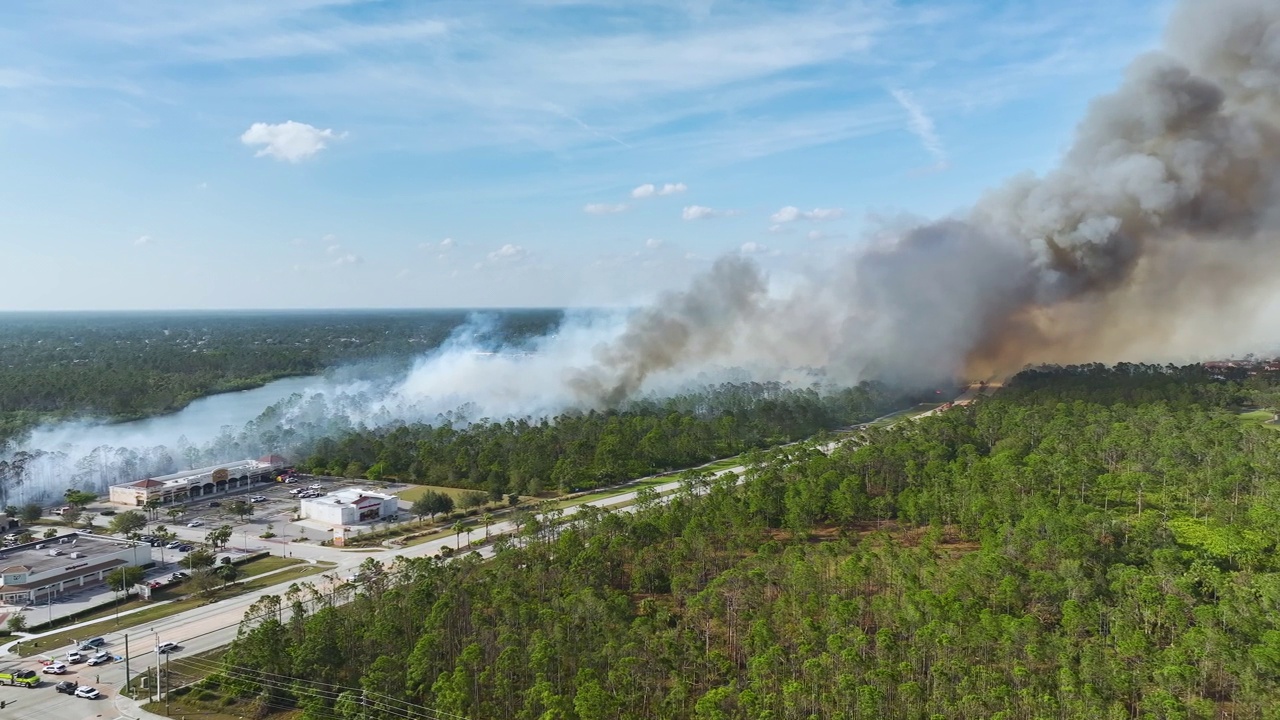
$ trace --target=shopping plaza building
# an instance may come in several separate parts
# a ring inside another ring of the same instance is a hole
[[[142,507],[153,498],[165,504],[224,494],[247,488],[256,483],[272,480],[286,465],[285,459],[277,455],[270,455],[254,460],[245,460],[110,486],[109,502],[135,507]]]
[[[35,604],[64,593],[73,592],[83,587],[103,582],[109,571],[126,566],[146,566],[152,562],[151,548],[148,544],[85,533],[74,532],[57,537],[0,549],[0,597],[6,605],[24,605]]]

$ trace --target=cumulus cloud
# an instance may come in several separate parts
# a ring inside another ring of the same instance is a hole
[[[752,241],[743,244],[739,250],[744,254],[761,254],[767,252],[768,250],[767,246],[757,242]]]
[[[681,182],[675,183],[666,183],[660,186],[650,183],[643,184],[635,188],[631,192],[631,197],[641,199],[656,196],[667,196],[682,193],[687,190],[687,186]]]
[[[842,218],[845,210],[838,208],[818,208],[808,211],[803,211],[794,206],[785,206],[770,216],[770,221],[775,224],[769,230],[774,231],[779,230],[781,225],[799,220],[827,221]]]
[[[496,250],[488,253],[487,258],[491,263],[496,263],[503,262],[510,263],[517,262],[527,256],[527,251],[521,246],[509,243]]]
[[[719,210],[704,206],[694,205],[684,207],[681,215],[682,219],[688,221],[700,220],[732,215],[735,211],[725,210]]]
[[[948,163],[946,151],[936,131],[934,121],[908,90],[894,89],[890,91],[893,97],[906,112],[908,117],[908,128],[920,141],[925,150],[936,160],[936,169],[945,169]]]
[[[583,211],[588,214],[598,215],[613,214],[623,212],[629,207],[625,204],[592,203],[584,206]]]
[[[454,239],[450,237],[446,237],[440,241],[439,246],[443,249],[448,249],[454,247],[455,243]]]
[[[315,155],[327,147],[327,142],[345,137],[346,133],[337,133],[331,129],[320,129],[305,123],[301,123],[290,120],[280,124],[255,123],[240,136],[241,142],[249,146],[262,146],[254,156],[259,157],[271,157],[284,161],[296,163]]]
[[[154,242],[152,237],[148,235],[142,235],[135,239],[133,243],[136,246],[144,246],[152,244]]]
[[[353,253],[345,253],[335,258],[331,264],[336,267],[362,264],[364,261],[362,257]]]

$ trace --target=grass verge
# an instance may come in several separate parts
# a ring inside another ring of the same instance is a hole
[[[258,563],[263,563],[247,579],[218,590],[210,597],[191,597],[157,605],[142,600],[120,605],[122,610],[131,607],[151,606],[132,614],[121,617],[118,622],[114,619],[114,607],[104,612],[111,618],[86,626],[60,632],[30,641],[23,641],[18,648],[20,656],[26,657],[40,654],[61,655],[71,648],[72,641],[117,633],[123,629],[154,622],[203,605],[213,599],[224,599],[285,582],[290,582],[325,572],[336,566],[330,562],[292,567],[303,561],[287,558],[264,558],[244,564],[246,569]],[[270,575],[262,574],[281,567],[292,568]]]
[[[433,491],[447,495],[454,499],[455,503],[461,500],[463,494],[475,491],[466,489],[441,486],[425,485],[415,485],[415,486],[399,491],[395,493],[400,499],[408,502],[412,502],[416,500],[428,491]]]

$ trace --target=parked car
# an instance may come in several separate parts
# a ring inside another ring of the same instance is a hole
[[[289,493],[293,495],[297,495],[305,491],[301,488],[294,488],[289,490]]]
[[[165,547],[168,549],[177,549],[184,543],[175,540],[168,543]]]
[[[167,641],[156,646],[156,653],[159,655],[167,654],[176,650],[179,648],[177,643],[171,641]]]
[[[88,659],[88,665],[92,666],[96,666],[110,662],[114,659],[110,653],[100,650]]]
[[[289,477],[283,481],[287,484],[293,484],[298,482],[297,478],[293,477]]]
[[[57,692],[71,695],[74,694],[78,686],[77,682],[71,681],[61,681],[54,686],[54,688]]]
[[[73,694],[77,697],[88,699],[97,699],[101,694],[96,688],[89,686],[78,686]]]
[[[151,543],[157,539],[152,535],[142,535],[137,539],[142,542]]]
[[[189,552],[193,550],[194,546],[187,544],[181,544],[177,549],[181,552]]]
[[[81,642],[79,649],[85,651],[103,647],[107,644],[103,637],[96,637],[91,639]]]
[[[188,579],[191,576],[185,572],[180,571],[172,574],[171,579],[174,581],[180,581]]]
[[[77,650],[74,650],[67,653],[67,662],[73,664],[83,662],[87,659],[84,654]]]
[[[185,526],[192,528],[199,527],[203,526],[203,522],[199,520],[194,520],[190,522]]]
[[[322,489],[322,485],[318,483],[316,483],[309,485],[309,488],[313,490],[318,490]]]
[[[255,503],[260,502],[264,502],[268,500],[267,496],[258,495],[250,497],[250,501]]]
[[[65,674],[68,668],[66,664],[54,661],[48,664],[43,667],[41,672],[45,674]]]
[[[213,501],[209,503],[209,507],[215,507],[213,508],[221,507],[221,503],[218,501]]]

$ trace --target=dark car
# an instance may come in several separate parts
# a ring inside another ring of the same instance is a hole
[[[194,546],[187,544],[185,544],[178,547],[177,549],[182,552],[189,552],[193,550]]]
[[[179,581],[187,579],[191,576],[188,573],[179,571],[180,572],[176,572],[171,576],[173,581]]]
[[[209,503],[209,507],[220,507],[221,503],[217,501],[214,501]]]
[[[75,693],[76,688],[78,687],[78,683],[71,681],[63,681],[56,684],[54,688],[57,692],[71,695]]]
[[[84,641],[80,644],[79,649],[86,651],[102,647],[106,645],[105,639],[101,637],[97,637]]]

